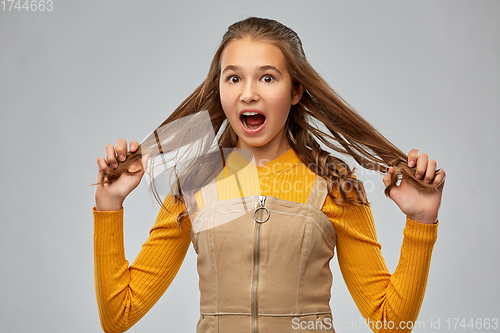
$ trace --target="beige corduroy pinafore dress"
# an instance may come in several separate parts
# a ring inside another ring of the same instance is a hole
[[[317,177],[306,204],[283,200],[270,196],[252,196],[219,202],[215,183],[211,183],[202,189],[204,206],[197,214],[192,223],[191,238],[198,257],[198,270],[200,281],[200,319],[197,326],[198,333],[237,333],[334,332],[331,311],[329,304],[332,279],[329,263],[334,254],[336,234],[333,224],[321,211],[327,194],[326,180]]]

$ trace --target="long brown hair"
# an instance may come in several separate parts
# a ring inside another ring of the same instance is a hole
[[[286,134],[288,142],[306,166],[319,176],[324,177],[329,185],[329,196],[338,204],[368,205],[365,189],[361,181],[354,176],[355,169],[351,169],[348,164],[321,148],[320,143],[336,152],[350,156],[364,168],[386,173],[391,165],[395,168],[391,184],[385,190],[386,196],[399,179],[409,179],[417,188],[428,191],[436,189],[434,185],[424,183],[415,177],[415,168],[407,167],[407,156],[366,121],[345,101],[335,92],[307,61],[301,41],[295,32],[279,22],[269,19],[251,17],[231,25],[225,33],[212,61],[207,78],[174,111],[158,128],[187,116],[195,114],[203,110],[208,110],[213,128],[218,138],[217,144],[220,149],[236,147],[238,138],[227,121],[220,102],[219,85],[221,69],[221,57],[226,45],[235,40],[246,39],[270,42],[280,48],[286,58],[288,69],[294,86],[302,85],[304,92],[299,103],[292,106],[286,124]],[[186,177],[192,183],[186,185],[191,188],[201,188],[216,176],[224,166],[216,163],[214,158],[213,166],[200,168],[196,162],[184,171],[193,177]],[[174,196],[176,201],[195,200],[191,198],[185,198],[181,195],[179,182],[176,183],[180,190]],[[117,171],[118,175],[124,170],[128,170],[128,164],[134,159],[127,159]],[[186,209],[177,218],[179,223],[189,215]],[[326,128],[327,132],[314,125],[321,122]],[[153,187],[154,196],[161,203]],[[186,133],[175,133],[180,137]]]

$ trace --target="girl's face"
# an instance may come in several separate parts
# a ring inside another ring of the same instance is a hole
[[[286,59],[278,47],[268,42],[262,41],[253,41],[244,39],[230,42],[225,48],[221,56],[220,95],[221,103],[225,114],[232,128],[238,136],[238,142],[237,147],[251,149],[251,147],[273,146],[277,149],[289,147],[285,136],[285,125],[291,106],[296,104],[300,101],[303,90],[301,86],[293,87],[290,75],[287,69]]]

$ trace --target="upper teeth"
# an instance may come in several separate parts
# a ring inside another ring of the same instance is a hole
[[[249,116],[251,116],[259,114],[260,113],[254,112],[243,112],[242,115]]]

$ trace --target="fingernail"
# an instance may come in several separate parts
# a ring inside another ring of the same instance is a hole
[[[111,166],[112,166],[114,170],[115,169],[119,166],[118,165],[117,163],[113,163]]]
[[[413,167],[415,165],[415,161],[411,160],[409,163],[409,167]]]
[[[421,178],[421,174],[416,173],[415,176],[418,180],[419,179]]]
[[[120,155],[119,158],[119,159],[121,162],[125,161],[126,157],[124,155]]]

